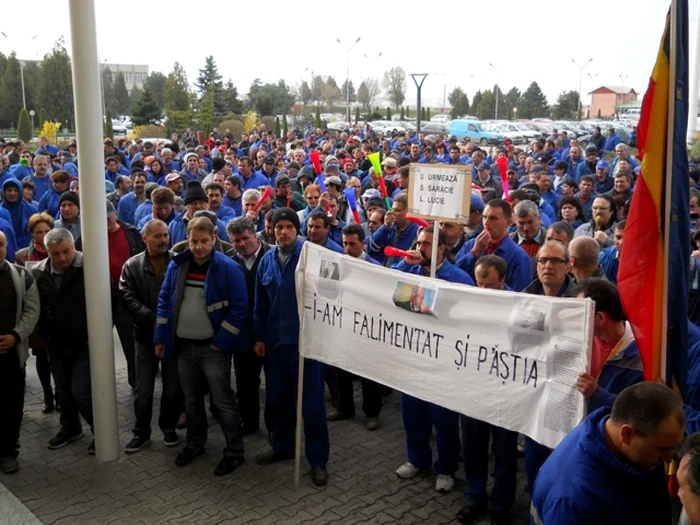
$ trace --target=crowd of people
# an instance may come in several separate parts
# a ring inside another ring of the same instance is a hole
[[[434,471],[436,491],[451,492],[462,456],[466,484],[465,501],[455,517],[462,523],[475,523],[487,515],[495,525],[509,524],[515,499],[518,454],[524,453],[532,524],[604,523],[669,523],[673,512],[663,464],[680,460],[677,476],[685,523],[700,524],[700,401],[695,394],[700,381],[700,332],[691,321],[687,400],[675,389],[643,381],[643,365],[616,286],[626,218],[640,164],[614,133],[581,149],[576,140],[558,133],[517,150],[510,142],[487,150],[453,137],[409,132],[384,135],[359,126],[341,133],[306,127],[279,138],[263,127],[238,137],[215,128],[201,145],[190,130],[162,141],[104,140],[105,197],[113,321],[124,352],[134,400],[135,426],[124,451],[136,454],[151,441],[155,380],[160,369],[162,384],[158,425],[167,446],[178,446],[185,427],[184,445],[174,462],[183,468],[203,453],[207,438],[206,400],[226,439],[216,475],[229,475],[245,461],[243,437],[261,431],[260,375],[265,373],[266,403],[261,415],[271,448],[254,459],[264,465],[293,458],[299,351],[299,325],[294,274],[304,242],[399,271],[429,276],[433,243],[437,243],[436,278],[472,286],[552,297],[570,296],[595,300],[591,367],[578,375],[575,387],[585,399],[589,416],[553,451],[525,436],[401,393],[402,416],[406,440],[406,461],[395,470],[400,479]],[[17,472],[27,359],[32,351],[44,393],[43,412],[60,411],[60,428],[46,446],[57,450],[83,437],[83,421],[91,430],[93,422],[80,215],[80,177],[103,175],[81,173],[76,141],[62,150],[41,137],[34,152],[21,141],[0,141],[0,405],[0,471]],[[306,456],[314,485],[327,484],[330,446],[327,424],[355,416],[353,374],[307,359],[302,404]],[[407,214],[410,163],[472,164],[474,174],[467,225],[449,222],[423,228]],[[366,431],[378,430],[386,387],[361,378]],[[691,189],[691,219],[700,213],[700,191]],[[694,188],[700,176],[696,163],[689,164],[689,184]],[[494,454],[493,489],[487,494],[490,454]],[[405,258],[384,255],[386,246],[409,252]],[[367,155],[380,152],[381,170],[375,170]],[[690,292],[696,293],[700,279],[694,264]],[[434,460],[429,437],[436,431]]]

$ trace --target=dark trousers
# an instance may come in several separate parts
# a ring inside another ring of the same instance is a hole
[[[36,371],[42,386],[45,401],[53,401],[54,397],[54,393],[51,384],[51,375],[48,357],[48,351],[45,349],[32,349],[36,359]]]
[[[223,456],[243,458],[244,446],[241,430],[241,423],[235,394],[231,386],[231,354],[220,350],[215,350],[208,345],[179,344],[177,350],[177,366],[185,399],[187,423],[187,446],[196,450],[203,450],[207,439],[208,425],[204,402],[207,383],[211,396],[219,411],[219,420],[226,442]]]
[[[366,417],[377,418],[382,410],[382,385],[367,379],[361,378],[362,390],[362,409]],[[339,393],[339,409],[343,414],[355,415],[354,393],[353,380],[356,377],[351,373],[341,369],[337,369],[337,373]]]
[[[331,365],[325,364],[323,365],[324,375],[324,381],[328,388],[332,400],[338,399],[339,395],[339,384],[338,377],[340,369]]]
[[[129,384],[133,389],[136,385],[135,358],[135,335],[132,317],[119,301],[117,304],[116,312],[114,316],[114,325],[117,331],[119,338],[127,364],[128,378]]]
[[[136,418],[136,424],[133,432],[135,436],[145,440],[150,438],[155,380],[160,362],[161,368],[162,390],[160,404],[159,427],[164,432],[175,430],[179,417],[181,404],[185,398],[181,388],[176,359],[162,360],[155,355],[154,345],[146,345],[136,340],[135,345],[135,364],[137,381],[134,405]]]
[[[298,395],[299,351],[296,345],[282,345],[268,350],[268,369],[267,398],[274,424],[273,449],[283,454],[294,452],[296,421],[296,402]],[[312,467],[326,467],[329,455],[329,440],[325,401],[323,363],[306,358],[304,365],[302,408],[306,457]]]
[[[538,473],[543,464],[552,453],[552,449],[538,443],[532,439],[526,436],[524,447],[527,484],[530,494],[533,494],[534,490],[534,484]]]
[[[82,415],[92,431],[93,427],[93,411],[91,393],[91,383],[89,353],[89,347],[85,346],[81,348],[69,349],[64,348],[60,349],[54,348],[49,348],[49,359],[56,386],[58,400],[61,406],[60,421],[62,430],[72,435],[80,434],[82,427],[79,416]]]
[[[491,496],[491,509],[498,511],[508,511],[511,507],[515,500],[517,465],[517,433],[465,416],[460,416],[462,427],[462,444],[465,468],[466,484],[465,498],[467,504],[477,507],[485,506],[488,498],[486,492],[489,470],[489,439],[493,438],[493,448],[495,456],[495,480]]]
[[[437,474],[453,475],[457,470],[460,447],[459,438],[459,425],[457,413],[447,409],[402,393],[401,402],[402,416],[406,434],[408,457],[408,461],[420,469],[427,469],[433,466]],[[429,443],[433,425],[436,430],[437,459],[433,465],[432,458],[432,451]]]
[[[261,382],[260,373],[264,370],[266,381],[268,377],[266,359],[257,355],[251,350],[234,354],[234,362],[238,401],[242,423],[248,429],[254,430],[259,428],[260,408],[260,388]],[[264,421],[268,432],[273,431],[273,423],[269,414],[269,410],[266,404],[264,415]]]
[[[18,457],[20,428],[23,416],[25,381],[25,366],[20,366],[17,349],[13,348],[4,353],[0,354],[0,457]]]

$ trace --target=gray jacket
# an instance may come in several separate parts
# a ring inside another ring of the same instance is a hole
[[[34,277],[30,271],[20,266],[4,261],[4,264],[9,266],[10,271],[15,289],[17,299],[15,328],[12,331],[21,337],[17,347],[20,366],[23,368],[29,356],[29,337],[33,331],[39,319],[40,311],[40,300],[37,286]]]
[[[578,237],[587,236],[593,238],[595,234],[595,221],[590,221],[577,227],[574,234],[574,238]],[[615,221],[609,228],[603,231],[608,237],[606,241],[601,246],[601,248],[612,246],[614,243],[614,231],[616,223]]]

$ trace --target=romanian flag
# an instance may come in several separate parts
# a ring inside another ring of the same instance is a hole
[[[644,96],[638,130],[638,156],[641,160],[641,171],[637,181],[628,215],[618,274],[618,287],[625,312],[632,326],[644,365],[645,380],[653,380],[661,376],[663,359],[666,367],[666,382],[674,374],[684,391],[687,354],[687,318],[690,250],[688,162],[686,144],[688,109],[688,0],[673,0],[648,88]],[[667,312],[667,332],[663,332],[663,314]]]

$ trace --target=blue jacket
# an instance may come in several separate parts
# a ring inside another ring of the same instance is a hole
[[[135,213],[138,206],[144,202],[137,199],[136,194],[132,191],[120,199],[118,203],[118,219],[134,226],[138,224],[135,218]]]
[[[35,155],[47,155],[51,157],[56,157],[61,150],[55,145],[47,144],[46,148],[40,147],[36,149]]]
[[[39,202],[38,208],[37,208],[39,212],[47,211],[50,216],[54,218],[58,216],[59,208],[59,203],[60,195],[52,186],[42,197]]]
[[[222,204],[215,212],[220,222],[227,226],[230,221],[237,217],[232,207],[229,207]]]
[[[473,279],[464,271],[445,259],[440,267],[436,272],[436,278],[450,282],[468,285],[475,286]],[[400,262],[392,266],[393,269],[417,275],[429,276],[429,271],[426,272],[420,265],[408,265],[403,258]]]
[[[549,209],[545,209],[543,205],[541,206],[542,210],[549,215],[551,219],[556,220],[556,211],[555,211],[558,207],[558,202],[560,197],[550,188],[548,191],[540,195],[541,199],[545,203],[549,205]],[[552,212],[555,215],[552,218]]]
[[[603,269],[608,280],[617,286],[617,276],[619,265],[618,251],[614,245],[601,250],[599,257],[599,263]]]
[[[557,211],[558,206],[557,202],[550,204],[546,198],[542,198],[539,205],[541,213],[541,217],[545,217],[549,220],[549,224],[543,224],[544,227],[547,228],[552,224],[550,223],[556,222],[557,218]]]
[[[15,256],[16,252],[20,249],[17,244],[15,235],[11,223],[8,221],[0,214],[0,229],[5,235],[7,239],[6,258],[9,262],[14,263],[15,261]]]
[[[530,256],[512,240],[507,234],[499,246],[494,250],[493,254],[503,258],[507,264],[506,284],[514,291],[522,291],[529,285],[532,279],[532,264]],[[456,264],[474,279],[474,269],[478,259],[471,252],[477,239],[469,239],[456,255]]]
[[[687,419],[686,424],[686,434],[691,434],[700,431],[700,341],[691,342],[689,337],[688,362],[688,367],[686,381],[686,390],[684,396],[684,407]]]
[[[598,387],[587,403],[587,408],[589,413],[601,407],[611,408],[618,394],[627,387],[643,381],[643,366],[639,350],[630,326],[626,322],[626,332],[622,339],[621,346],[617,353],[608,359],[603,366],[597,379]]]
[[[610,191],[614,188],[614,178],[608,175],[605,180],[601,182],[597,177],[594,177],[595,180],[594,191],[597,194],[606,193]]]
[[[10,222],[14,231],[17,245],[21,249],[29,246],[32,238],[28,228],[28,221],[32,214],[37,213],[37,209],[23,200],[22,195],[22,184],[15,179],[8,179],[2,185],[3,194],[9,186],[13,186],[17,188],[19,192],[18,200],[14,203],[10,203],[5,199],[0,204],[9,214],[11,219]]]
[[[269,176],[261,169],[256,171],[254,174],[269,181],[266,185],[271,185],[274,189],[276,178],[280,174],[279,170],[275,167],[272,172]]]
[[[253,319],[253,330],[256,341],[262,341],[272,348],[281,345],[290,345],[297,346],[299,339],[299,323],[295,281],[295,272],[304,240],[298,237],[292,253],[282,268],[278,259],[279,246],[274,246],[264,254],[260,260],[256,276],[255,293],[255,301]]]
[[[531,507],[531,524],[562,525],[653,525],[670,523],[670,504],[663,466],[649,472],[624,463],[611,452],[605,441],[604,426],[609,416],[609,409],[599,409],[591,414],[562,441],[543,465],[535,481]]]
[[[141,217],[137,226],[138,230],[141,231],[146,223],[152,219],[152,208],[151,213],[146,214]],[[173,221],[177,215],[175,208],[173,206],[170,216],[164,222],[169,225]],[[152,202],[150,206],[152,207]]]
[[[370,250],[368,254],[385,266],[390,266],[398,261],[396,257],[386,257],[384,254],[384,247],[391,246],[403,250],[409,250],[417,238],[419,226],[412,222],[401,232],[397,232],[396,224],[392,224],[390,228],[383,225],[373,234],[369,237],[369,246]]]
[[[576,170],[575,175],[576,182],[578,183],[583,175],[592,175],[595,179],[596,171],[595,167],[597,160],[590,166],[585,160],[579,164]]]
[[[153,206],[152,201],[148,199],[139,204],[134,213],[134,224],[139,225],[141,221],[144,216],[152,217],[152,208]]]
[[[168,229],[170,237],[169,243],[169,247],[171,247],[179,242],[187,239],[187,226],[183,219],[187,212],[185,211],[174,217],[168,225]],[[222,240],[228,242],[229,240],[226,230],[226,225],[220,220],[217,221],[218,233],[218,237]]]
[[[247,348],[249,341],[245,329],[248,316],[248,298],[244,274],[239,264],[227,256],[213,249],[205,281],[204,292],[208,314],[214,333],[212,344],[224,351],[231,351],[235,348]],[[167,269],[159,296],[154,337],[154,344],[165,344],[165,358],[172,358],[174,351],[175,333],[191,255],[190,250],[174,255]]]
[[[262,186],[266,186],[270,185],[270,180],[259,172],[254,172],[247,180],[240,174],[237,175],[241,182],[242,191],[249,189],[257,189]]]
[[[234,211],[234,217],[238,217],[243,215],[242,206],[242,196],[237,199],[236,201],[232,201],[226,194],[222,200],[222,206],[226,206]]]
[[[611,152],[615,151],[615,148],[621,141],[620,135],[614,134],[612,136],[608,136],[605,141],[603,149],[605,151],[611,151]]]
[[[330,234],[327,238],[326,236],[326,241],[324,245],[322,246],[334,252],[341,254],[345,254],[344,250],[340,245],[330,238]]]
[[[78,177],[79,173],[77,165],[75,162],[66,162],[62,165],[62,169],[69,173],[70,175],[74,177]]]

